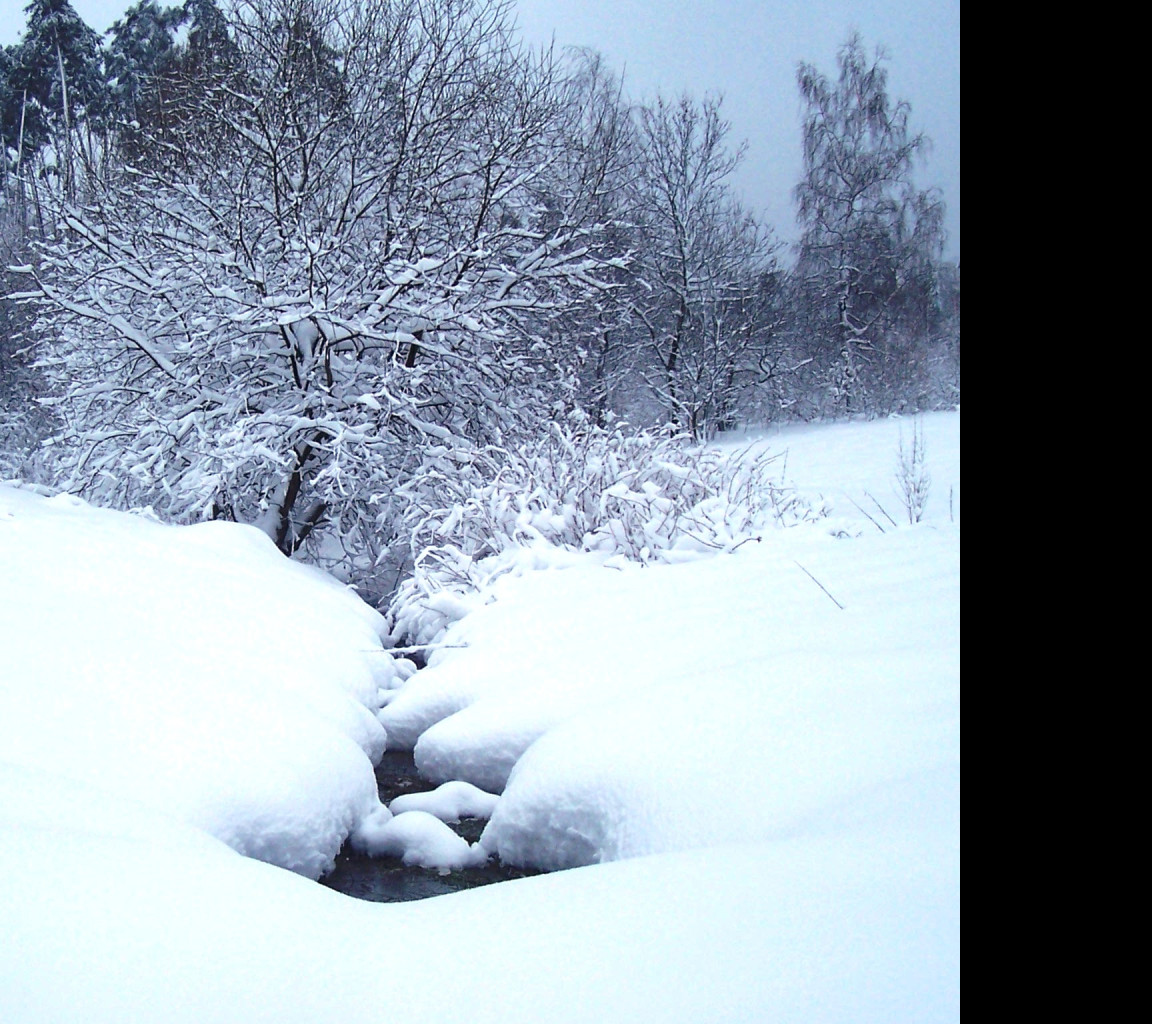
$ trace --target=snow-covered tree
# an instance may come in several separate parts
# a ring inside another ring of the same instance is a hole
[[[235,104],[231,88],[243,78],[240,54],[224,14],[216,0],[186,0],[182,6],[152,11],[143,10],[135,23],[122,22],[130,76],[131,112],[122,108],[117,141],[122,156],[130,165],[163,171],[178,162],[189,172],[198,154],[213,149],[217,133],[216,124],[224,109]],[[216,108],[217,118],[206,122],[202,116],[206,104]],[[112,87],[122,94],[124,90],[117,76]],[[109,61],[116,68],[116,52],[111,53]],[[115,38],[109,48],[115,52]]]
[[[739,391],[750,383],[762,337],[760,315],[764,310],[758,281],[775,266],[773,238],[735,201],[729,179],[743,157],[743,149],[730,150],[726,144],[731,125],[721,116],[719,99],[709,97],[699,103],[686,96],[673,103],[662,98],[639,111],[637,176],[633,180],[631,206],[637,227],[638,247],[633,312],[642,326],[655,367],[648,378],[673,423],[696,436],[706,436],[729,419]]]
[[[6,101],[3,113],[4,134],[10,146],[19,135],[28,152],[46,143],[52,131],[63,132],[66,137],[80,120],[102,112],[106,99],[99,37],[79,16],[67,0],[32,0],[25,9],[27,26],[19,44],[11,52]]]
[[[19,477],[31,480],[39,479],[37,451],[39,441],[51,431],[51,417],[38,400],[42,397],[44,380],[35,367],[30,333],[29,310],[5,297],[8,291],[19,286],[18,276],[6,268],[24,263],[28,253],[28,237],[16,181],[11,181],[11,188],[0,192],[0,479]]]
[[[109,504],[151,507],[173,519],[226,516],[260,524],[287,553],[311,543],[315,555],[364,580],[384,556],[397,520],[393,491],[417,472],[430,451],[461,450],[531,428],[551,408],[556,361],[539,326],[576,297],[601,289],[600,270],[613,262],[580,194],[562,196],[553,186],[565,115],[563,69],[552,55],[529,52],[513,43],[508,4],[475,0],[262,0],[238,5],[230,29],[239,64],[181,100],[188,119],[154,131],[154,159],[132,168],[82,204],[51,193],[57,230],[29,270],[29,294],[43,310],[44,361],[57,380],[57,409],[68,425],[55,444],[69,486]]]
[[[143,91],[151,86],[156,76],[164,70],[175,49],[174,35],[182,17],[181,9],[174,7],[161,7],[156,0],[137,0],[109,30],[107,47],[106,68],[109,79],[110,99],[117,114],[129,123],[136,118],[138,102]]]
[[[929,143],[922,134],[910,132],[908,103],[889,99],[883,51],[869,58],[857,33],[852,35],[838,53],[839,77],[834,83],[812,65],[800,64],[798,82],[804,107],[803,126],[804,177],[795,191],[802,234],[798,267],[804,302],[812,315],[804,330],[824,343],[823,357],[831,376],[828,382],[842,411],[859,411],[865,401],[870,377],[883,380],[888,362],[906,362],[907,354],[887,358],[882,349],[892,341],[891,330],[900,311],[917,289],[927,289],[942,246],[942,202],[935,190],[918,190],[912,181],[915,161]],[[875,359],[879,366],[870,372],[867,364]]]
[[[634,248],[628,187],[634,176],[635,134],[630,110],[624,98],[622,81],[594,51],[576,50],[567,53],[569,68],[561,101],[560,144],[546,175],[545,205],[570,223],[595,226],[609,252],[629,255]],[[635,368],[630,349],[631,310],[628,295],[630,258],[602,267],[599,277],[608,287],[587,292],[546,317],[541,326],[550,337],[557,362],[555,376],[573,386],[565,404],[587,410],[599,426],[611,412],[616,412],[640,386],[633,378]]]

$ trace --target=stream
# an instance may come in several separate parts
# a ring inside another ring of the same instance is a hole
[[[473,868],[442,874],[434,870],[405,866],[398,858],[370,857],[351,850],[346,846],[337,857],[335,869],[320,880],[321,884],[355,898],[376,902],[395,902],[416,900],[540,873],[536,871],[507,867],[494,860],[482,868]],[[386,751],[375,770],[380,798],[385,805],[401,794],[430,791],[436,787],[419,776],[411,751]],[[487,821],[481,819],[464,819],[449,826],[471,844],[477,841]]]

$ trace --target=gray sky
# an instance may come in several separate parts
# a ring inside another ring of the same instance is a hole
[[[796,64],[805,60],[834,77],[837,50],[852,29],[859,29],[869,50],[882,43],[889,54],[889,89],[891,97],[911,102],[913,127],[933,139],[932,153],[916,174],[919,185],[941,187],[947,205],[948,257],[960,258],[960,0],[593,0],[518,0],[518,21],[528,41],[587,46],[602,52],[613,68],[625,70],[628,92],[635,100],[651,97],[657,90],[672,97],[686,90],[699,97],[708,91],[724,95],[723,113],[732,123],[732,143],[748,140],[747,158],[734,183],[746,205],[772,223],[783,241],[797,238],[790,192],[800,176],[800,107],[795,79]],[[73,6],[94,29],[105,31],[131,0],[72,0]],[[0,0],[0,44],[16,42],[23,29],[25,0]]]

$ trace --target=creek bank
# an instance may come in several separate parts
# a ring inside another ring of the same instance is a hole
[[[320,880],[321,884],[355,898],[376,902],[396,902],[416,900],[541,873],[537,871],[505,866],[494,860],[484,866],[441,874],[433,870],[406,866],[396,858],[372,857],[355,852],[347,844],[338,856],[334,870]],[[386,805],[399,795],[431,791],[437,787],[420,776],[416,768],[412,751],[387,751],[375,769],[380,799]],[[471,844],[478,840],[486,823],[484,819],[466,818],[449,826]]]

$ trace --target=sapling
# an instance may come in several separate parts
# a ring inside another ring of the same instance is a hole
[[[931,477],[926,468],[926,448],[923,433],[923,423],[918,417],[914,422],[910,444],[906,444],[902,430],[900,434],[898,452],[898,471],[896,477],[899,495],[907,514],[909,523],[914,524],[922,520],[931,484]]]

